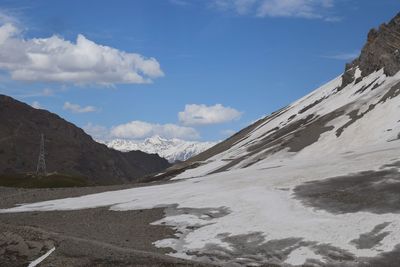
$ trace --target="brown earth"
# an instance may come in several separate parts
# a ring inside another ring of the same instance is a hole
[[[111,211],[106,208],[96,208],[83,210],[69,211],[34,212],[7,214],[0,214],[0,266],[26,266],[31,261],[42,255],[54,246],[56,250],[39,266],[211,266],[182,260],[163,255],[173,250],[156,248],[152,243],[158,240],[173,237],[175,233],[173,229],[166,226],[149,224],[164,217],[164,209],[156,209],[120,212]],[[127,188],[127,186],[115,186],[107,187],[50,189],[30,189],[0,188],[0,208],[8,208],[20,203],[41,201]]]

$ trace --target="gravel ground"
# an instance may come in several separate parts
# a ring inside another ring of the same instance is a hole
[[[149,224],[164,217],[164,209],[157,209],[119,212],[120,211],[110,211],[106,208],[91,209],[74,211],[33,212],[10,214],[0,214],[0,266],[23,266],[47,252],[52,246],[57,248],[40,266],[211,266],[203,264],[176,259],[165,255],[169,250],[156,248],[152,245],[154,241],[174,236],[175,231],[166,226],[152,225]],[[22,203],[27,203],[96,193],[133,187],[133,185],[124,185],[122,186],[111,186],[84,188],[43,189],[32,189],[0,188],[0,208],[7,208]]]

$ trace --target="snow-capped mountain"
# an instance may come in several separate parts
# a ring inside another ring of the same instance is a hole
[[[154,136],[143,141],[131,140],[119,139],[103,142],[109,147],[121,151],[125,152],[130,151],[137,151],[137,150],[152,154],[157,154],[162,157],[167,159],[171,163],[178,161],[184,161],[208,149],[216,144],[216,142],[204,142],[186,141],[178,139],[166,139],[159,136]]]
[[[157,247],[174,249],[169,255],[231,266],[398,266],[400,253],[400,13],[389,23],[380,26],[379,30],[371,30],[360,57],[346,67],[344,74],[284,108],[258,121],[221,143],[175,167],[168,173],[157,175],[164,179],[169,176],[177,182],[71,198],[23,205],[0,211],[1,213],[61,210],[79,210],[97,207],[107,207],[114,211],[139,210],[166,207],[165,218],[153,223],[170,226],[177,230],[176,236],[154,242]]]

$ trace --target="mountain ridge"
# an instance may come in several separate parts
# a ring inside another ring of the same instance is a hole
[[[133,151],[137,150],[153,154],[157,154],[161,157],[165,158],[171,163],[181,161],[185,161],[198,154],[217,144],[217,142],[209,142],[187,141],[175,138],[171,139],[162,138],[162,137],[155,135],[155,136],[148,138],[144,140],[138,140],[116,139],[108,141],[98,141],[101,143],[105,143],[108,147],[124,152]]]
[[[362,49],[360,55],[350,63],[346,64],[345,71],[343,75],[342,74],[343,82],[340,88],[343,88],[357,79],[355,76],[357,66],[361,72],[361,75],[358,79],[369,75],[378,70],[383,69],[385,75],[392,76],[396,74],[400,69],[400,12],[388,23],[384,23],[377,29],[371,29],[368,34],[366,43]]]
[[[143,176],[160,171],[170,166],[167,161],[156,155],[151,155],[138,151],[124,153],[109,149],[105,145],[97,143],[81,129],[57,115],[41,109],[35,109],[26,104],[4,95],[0,95],[0,173],[23,173],[36,171],[37,156],[39,152],[40,134],[44,133],[45,139],[47,172],[56,172],[87,177],[92,184],[108,184],[132,182]]]

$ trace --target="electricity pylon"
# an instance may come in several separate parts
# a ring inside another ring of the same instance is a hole
[[[41,139],[39,156],[37,166],[36,174],[39,176],[45,176],[47,175],[45,159],[45,152],[44,139],[44,135],[42,132],[41,137]]]

